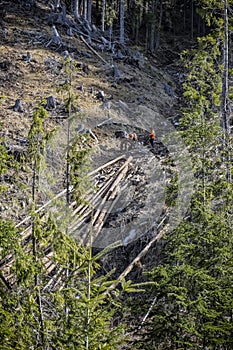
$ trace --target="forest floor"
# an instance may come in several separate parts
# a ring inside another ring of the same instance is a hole
[[[61,87],[68,78],[64,68],[64,52],[68,50],[78,68],[72,72],[72,86],[77,99],[77,116],[74,120],[75,128],[82,124],[93,131],[97,138],[91,158],[91,167],[94,168],[122,154],[121,140],[115,138],[115,131],[122,130],[146,136],[151,129],[155,129],[157,139],[167,147],[166,141],[172,149],[174,143],[169,144],[168,135],[175,131],[173,123],[179,113],[179,99],[181,87],[179,80],[179,56],[173,48],[163,44],[155,55],[142,53],[143,47],[129,47],[132,56],[136,53],[140,57],[139,61],[122,58],[114,58],[110,52],[95,49],[98,55],[89,49],[77,34],[68,37],[65,27],[56,25],[64,45],[49,44],[51,37],[50,26],[48,22],[49,10],[41,1],[37,1],[37,11],[33,12],[28,8],[5,1],[5,14],[1,21],[0,91],[1,103],[1,127],[0,136],[10,146],[24,147],[35,109],[50,96],[54,97],[58,103],[56,107],[49,110],[48,124],[51,128],[55,126],[61,128],[65,133],[67,115],[64,111],[64,103],[68,95]],[[134,178],[138,187],[129,207],[131,215],[133,206],[136,213],[142,206],[143,198],[156,187],[154,183],[149,184],[151,173],[156,171],[157,188],[164,185],[164,169],[172,168],[167,158],[158,154],[156,158],[148,146],[138,143],[133,153],[137,163],[132,162],[132,166],[137,168]],[[28,198],[28,187],[30,180],[23,166],[18,173],[21,186],[10,183],[9,179],[4,179],[10,188],[6,197],[2,197],[1,211],[4,216],[19,221],[27,214]],[[120,248],[119,254],[115,253],[115,262],[108,259],[103,262],[107,270],[117,266],[122,271],[151,238],[149,234],[146,239],[137,240],[128,247]],[[157,200],[160,196],[160,216],[164,209],[164,193],[157,192]],[[13,107],[19,98],[22,104],[22,112],[14,111]],[[60,149],[64,143],[59,136],[55,149]],[[64,180],[62,176],[56,181],[62,186]],[[32,56],[32,60],[27,61],[28,51]],[[63,189],[55,187],[54,193]],[[145,263],[152,265],[149,257]],[[98,96],[104,92],[104,99]],[[41,198],[41,206],[46,198]],[[118,69],[114,76],[114,67]],[[168,171],[168,180],[172,173]],[[124,215],[124,223],[128,219]],[[149,207],[147,216],[150,215]],[[136,272],[130,277],[135,277]],[[130,151],[126,150],[130,156]]]

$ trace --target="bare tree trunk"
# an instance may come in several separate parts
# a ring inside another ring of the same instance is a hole
[[[40,328],[39,333],[41,337],[42,349],[44,346],[45,339],[44,336],[44,320],[42,306],[40,290],[40,283],[38,274],[36,271],[34,278],[34,285],[36,292],[36,300],[39,313],[39,320]],[[32,184],[32,197],[33,209],[33,213],[34,215],[36,204],[36,189],[38,181],[38,177],[37,172],[38,174],[37,163],[35,159],[33,167]],[[38,263],[38,251],[36,233],[35,219],[33,215],[32,224],[32,246],[33,254],[35,265]]]
[[[87,0],[83,0],[83,16],[86,21],[87,19]]]
[[[112,39],[113,29],[113,24],[111,23],[109,27],[109,39],[110,45],[112,43]]]
[[[231,181],[230,157],[229,153],[230,139],[230,134],[229,117],[230,113],[229,109],[228,86],[228,63],[229,65],[228,58],[229,53],[228,42],[228,17],[227,4],[227,0],[224,0],[224,37],[223,60],[223,66],[222,89],[221,112],[221,116],[222,116],[221,120],[223,135],[223,151],[225,155],[224,159],[226,166],[226,177],[229,182]]]
[[[139,32],[140,18],[140,14],[137,14],[135,17],[135,21],[134,36],[136,45],[138,45],[139,41]]]
[[[92,239],[90,239],[89,255],[88,264],[88,273],[87,290],[87,299],[89,303],[90,302],[91,296],[91,273],[92,265],[91,267],[92,257]],[[87,323],[86,327],[87,333],[85,341],[85,349],[88,350],[89,348],[89,330],[91,321],[91,317],[89,304],[88,302],[87,312]]]
[[[151,25],[150,40],[150,51],[153,52],[154,52],[155,46],[155,33],[156,17],[156,12],[157,4],[157,0],[152,0],[152,21]]]
[[[185,33],[186,27],[186,0],[184,0],[183,9],[183,29]]]
[[[91,24],[92,20],[92,0],[88,0],[87,5],[87,19],[89,24]]]
[[[120,44],[124,44],[125,39],[124,28],[124,0],[120,0],[119,6],[120,6],[119,10],[120,18],[120,39],[119,37]]]
[[[79,0],[74,0],[74,15],[75,19],[79,19],[80,15],[79,10]]]
[[[152,0],[152,5],[151,3],[152,9],[152,19],[151,23],[150,40],[150,51],[153,52],[154,52],[154,48],[155,36],[155,0]]]
[[[194,29],[193,31],[194,21],[194,5],[193,0],[191,2],[191,39],[193,39],[193,35]]]
[[[101,29],[104,33],[105,27],[105,14],[106,4],[106,0],[102,0],[102,5],[101,20]]]
[[[146,52],[148,48],[148,43],[149,31],[149,27],[147,23],[146,25],[146,29],[145,44],[145,48]]]
[[[156,51],[159,47],[160,43],[160,35],[162,22],[163,10],[163,2],[164,1],[160,0],[160,12],[159,19],[158,28],[156,40]]]

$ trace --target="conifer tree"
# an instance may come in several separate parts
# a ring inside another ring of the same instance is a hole
[[[222,7],[223,3],[212,2],[216,5],[214,12],[208,13],[210,7],[202,14],[214,28],[208,36],[198,39],[198,49],[186,52],[185,66],[187,77],[184,87],[184,94],[186,106],[183,110],[183,117],[181,121],[181,127],[182,133],[190,150],[190,155],[192,159],[196,178],[195,191],[185,220],[172,232],[167,236],[163,260],[150,274],[150,281],[154,281],[154,286],[149,288],[148,292],[151,297],[143,313],[150,309],[150,313],[143,325],[143,342],[134,345],[140,349],[151,349],[223,349],[230,350],[233,345],[232,304],[232,292],[229,286],[232,285],[232,250],[233,246],[232,225],[232,185],[225,176],[225,161],[223,155],[225,151],[222,147],[222,139],[223,135],[219,118],[221,114],[222,82],[221,58],[223,34],[218,10]]]

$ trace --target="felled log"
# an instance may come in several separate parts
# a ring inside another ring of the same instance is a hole
[[[85,39],[84,39],[82,35],[81,34],[80,38],[91,51],[99,58],[107,65],[109,66],[109,63],[101,56],[90,46],[92,45],[89,45]]]
[[[164,224],[167,218],[167,215],[165,215],[162,219],[160,223],[158,224],[155,236],[150,240],[150,241],[142,250],[137,256],[120,275],[117,279],[117,281],[115,282],[110,286],[106,292],[106,293],[113,289],[125,278],[140,261],[148,252],[149,250],[155,242],[158,242],[163,236],[163,235],[167,233],[167,226],[164,226],[161,231],[159,231],[160,227]]]
[[[98,223],[93,231],[93,239],[95,239],[98,235],[106,221],[109,215],[110,214],[117,203],[121,196],[122,192],[123,191],[127,188],[128,184],[127,184],[120,189],[120,187],[116,187],[115,191],[116,193],[119,192],[117,196],[110,204],[108,208],[109,209],[104,212],[101,213],[103,214],[99,216],[99,218]]]
[[[72,232],[77,229],[90,217],[93,212],[97,207],[97,209],[92,220],[92,224],[95,224],[94,223],[98,217],[101,211],[101,209],[108,198],[112,193],[120,181],[124,173],[124,170],[127,165],[128,167],[128,162],[131,161],[132,157],[130,157],[118,170],[114,177],[112,175],[109,179],[100,189],[95,195],[92,201],[89,203],[78,212],[82,216],[69,227],[70,232]]]
[[[97,168],[88,174],[88,176],[89,176],[93,175],[101,170],[102,170],[111,165],[112,165],[122,159],[125,159],[125,155],[120,155],[122,156],[117,157],[101,166]]]
[[[81,226],[88,218],[97,207],[99,206],[100,202],[105,194],[108,190],[114,180],[114,179],[112,176],[101,188],[94,196],[92,200],[90,200],[90,202],[79,210],[75,210],[72,214],[73,217],[78,211],[79,217],[79,219],[72,224],[69,228],[69,231],[72,232]],[[81,218],[80,216],[81,214]]]
[[[92,220],[92,224],[95,225],[96,220],[98,223],[99,219],[97,220],[98,216],[101,215],[101,212],[106,202],[114,191],[115,189],[123,178],[124,178],[128,170],[128,165],[129,163],[132,159],[131,155],[121,167],[118,171],[116,177],[115,177],[113,182],[107,193],[103,199],[101,203]]]
[[[56,274],[53,275],[53,277],[50,277],[49,282],[45,285],[44,290],[48,290],[55,281],[56,283],[59,279],[60,274],[61,275],[64,270],[63,268],[59,268],[56,273]]]

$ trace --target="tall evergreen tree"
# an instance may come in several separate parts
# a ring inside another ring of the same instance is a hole
[[[221,26],[223,22],[219,15],[219,9],[222,9],[223,3],[213,2],[216,11],[209,13],[209,6],[202,14],[213,29],[207,37],[199,38],[197,49],[186,52],[185,65],[187,77],[184,87],[185,107],[181,121],[181,127],[182,133],[190,150],[190,155],[192,159],[196,178],[195,193],[186,217],[176,230],[167,235],[163,261],[150,273],[150,281],[154,281],[154,286],[148,289],[149,302],[143,312],[150,311],[143,325],[143,340],[134,346],[140,349],[223,349],[230,350],[233,345],[232,300],[232,265],[232,250],[233,246],[232,223],[233,216],[232,209],[232,185],[225,176],[225,160],[223,156],[226,150],[222,146],[222,139],[223,135],[219,119],[221,112],[222,84],[222,53],[224,33]]]

